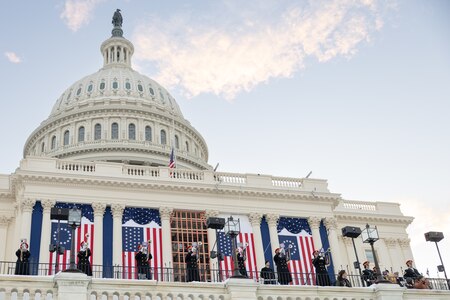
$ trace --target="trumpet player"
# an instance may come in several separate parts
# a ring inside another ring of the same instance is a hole
[[[149,250],[149,246],[150,242],[146,243],[145,242],[139,245],[138,246],[138,251],[135,255],[136,265],[138,274],[138,278],[139,280],[143,280],[147,279],[150,280],[152,279],[152,275],[150,269],[150,265],[149,265],[152,258],[152,255]]]
[[[328,275],[327,266],[329,263],[327,258],[326,257],[326,253],[330,252],[329,251],[325,252],[321,252],[318,250],[314,250],[313,255],[312,264],[314,265],[316,273],[316,284],[319,286],[329,286],[331,285],[329,276]]]
[[[287,263],[289,262],[289,257],[288,257],[282,252],[282,248],[276,248],[275,251],[274,261],[276,265],[277,269],[278,280],[279,284],[283,285],[287,285],[291,283],[292,281],[292,277],[289,270]]]
[[[29,246],[25,238],[20,241],[19,249],[16,252],[17,259],[15,269],[15,275],[30,275],[29,266],[29,262],[30,252],[28,249]]]
[[[197,243],[193,243],[192,245],[188,247],[188,252],[186,256],[185,255],[186,271],[187,271],[186,278],[186,282],[199,281],[200,281],[200,278],[198,266],[199,259],[198,246],[202,244],[199,241],[198,245]]]
[[[91,250],[90,250],[88,241],[82,241],[80,244],[80,249],[77,255],[78,259],[77,265],[77,269],[78,269],[84,273],[89,276],[92,276],[92,270],[89,258],[91,255]],[[89,238],[88,234],[86,238]]]
[[[244,245],[244,247],[237,247],[236,250],[236,258],[238,263],[239,271],[242,276],[246,278],[248,277],[246,268],[245,263],[247,257],[246,256],[246,246],[248,245]]]

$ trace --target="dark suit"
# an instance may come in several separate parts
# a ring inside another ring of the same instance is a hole
[[[366,284],[366,286],[369,286],[373,284],[375,280],[375,275],[373,271],[369,269],[365,269],[362,271],[363,277],[363,279]]]
[[[19,248],[16,252],[17,259],[16,264],[15,271],[15,275],[30,275],[29,264],[29,258],[31,254],[28,250],[23,251],[23,253]]]
[[[149,263],[152,258],[152,257],[151,253],[147,254],[144,253],[140,251],[135,255],[137,269],[138,275],[141,275],[139,279],[143,277],[146,277],[142,279],[152,279],[152,275],[150,269]]]
[[[239,254],[237,254],[237,259],[238,263],[239,271],[241,275],[247,278],[248,277],[245,265],[245,258]]]
[[[260,275],[264,280],[264,284],[276,284],[274,271],[271,268],[265,267],[261,269]]]
[[[421,275],[418,271],[418,270],[412,267],[408,268],[407,268],[404,273],[404,276],[403,276],[405,279],[410,278],[415,279],[419,276]]]
[[[196,281],[200,281],[200,277],[198,267],[198,256],[191,251],[189,251],[185,258],[186,268],[187,272],[186,276],[186,280],[187,282]]]
[[[329,286],[331,285],[326,266],[326,261],[324,257],[322,256],[317,256],[312,260],[312,264],[314,265],[316,273],[316,284],[319,286]]]
[[[292,277],[288,269],[286,257],[281,255],[282,254],[276,254],[274,257],[274,261],[277,267],[278,281],[281,285],[288,285],[291,281],[292,283]]]
[[[84,273],[89,276],[92,276],[92,270],[89,258],[91,256],[91,252],[89,248],[88,247],[85,251],[81,250],[78,252],[77,256],[78,258],[77,269],[81,270]]]

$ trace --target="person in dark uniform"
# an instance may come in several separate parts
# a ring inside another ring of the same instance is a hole
[[[413,287],[416,280],[421,275],[417,269],[413,267],[413,261],[410,259],[406,261],[407,269],[406,268],[403,276],[406,282],[406,286],[409,287]]]
[[[316,249],[313,253],[312,265],[313,264],[314,265],[316,274],[316,285],[321,286],[330,286],[331,284],[326,265],[327,265],[328,261],[327,263],[325,256],[322,254],[317,250]]]
[[[83,241],[80,245],[80,250],[77,255],[78,259],[77,265],[77,269],[78,269],[84,273],[89,276],[92,276],[92,270],[89,258],[91,256],[91,252],[89,248],[89,244],[87,242]]]
[[[236,254],[238,265],[239,271],[242,276],[246,278],[248,277],[246,268],[245,264],[246,256],[246,250],[241,247],[238,247],[236,250]]]
[[[189,246],[188,251],[188,252],[185,258],[186,268],[187,273],[186,276],[186,281],[189,282],[196,281],[200,281],[200,278],[198,266],[199,257],[197,251],[197,247]]]
[[[264,282],[264,284],[276,284],[275,275],[274,271],[270,267],[270,263],[267,259],[265,262],[265,267],[264,267],[261,269],[260,274],[261,278],[263,278]]]
[[[30,275],[29,264],[30,251],[28,249],[28,245],[26,241],[26,239],[22,239],[19,248],[16,252],[17,259],[15,269],[15,275]]]
[[[277,269],[278,280],[279,284],[283,285],[287,285],[291,283],[292,281],[292,277],[290,273],[288,268],[287,263],[289,260],[286,256],[281,253],[281,249],[277,248],[275,251],[274,261],[276,265]]]
[[[139,250],[135,255],[136,264],[137,268],[138,275],[138,279],[143,280],[148,279],[146,280],[151,280],[152,276],[149,264],[151,259],[152,259],[152,254],[148,252],[148,244],[146,243],[142,243],[144,244],[139,245]]]
[[[375,281],[375,275],[374,273],[369,267],[370,262],[369,261],[365,261],[363,264],[364,269],[362,272],[362,278],[366,285],[367,286],[368,286],[372,285]]]
[[[342,271],[339,271],[335,285],[337,286],[350,287],[352,286],[347,278],[347,274],[345,270],[340,270]]]

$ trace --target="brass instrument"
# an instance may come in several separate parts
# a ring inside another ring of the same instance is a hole
[[[149,260],[149,256],[151,252],[150,250],[151,240],[148,240],[147,243],[147,262]]]
[[[26,248],[25,248],[27,244],[26,241],[28,240],[24,239],[21,239],[20,250],[20,261],[23,262],[23,253],[25,252]]]

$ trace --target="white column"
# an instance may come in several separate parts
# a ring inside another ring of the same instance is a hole
[[[113,217],[113,265],[122,265],[122,219],[123,213],[125,206],[121,204],[112,204],[111,209]]]
[[[388,250],[389,257],[390,261],[389,267],[390,267],[388,270],[391,272],[396,272],[396,271],[400,272],[400,267],[402,266],[402,262],[401,258],[398,257],[397,244],[397,239],[393,238],[385,238],[385,244]]]
[[[22,213],[22,217],[21,232],[19,239],[26,238],[29,245],[31,230],[31,222],[33,206],[34,206],[35,202],[34,200],[29,198],[24,198],[21,204]]]
[[[401,263],[402,269],[400,270],[404,270],[407,268],[406,265],[406,261],[410,259],[413,260],[414,260],[410,246],[410,239],[408,238],[401,238],[397,240],[400,246],[401,250],[401,252],[400,250],[402,256]]]
[[[268,224],[272,251],[271,256],[273,259],[275,249],[279,247],[279,240],[278,236],[277,227],[279,216],[280,215],[274,214],[267,214],[266,216],[266,220]]]
[[[48,199],[44,199],[46,200],[41,200],[41,204],[43,208],[42,224],[41,233],[41,239],[39,259],[39,263],[48,263],[49,257],[49,247],[51,239],[51,227],[50,212],[55,203],[56,202]]]
[[[169,268],[173,268],[172,246],[171,235],[171,231],[170,218],[174,208],[168,207],[160,207],[159,209],[161,222],[162,234],[162,238],[163,260],[163,267]]]
[[[256,259],[257,271],[261,270],[265,265],[265,260],[262,240],[261,231],[260,225],[261,225],[262,214],[258,213],[250,213],[249,216],[249,220],[252,226],[253,236],[254,236],[255,248],[255,255]]]
[[[103,261],[102,262],[103,248],[103,218],[106,206],[106,204],[102,203],[92,203],[92,206],[94,214],[94,236],[93,245],[90,246],[93,253],[92,261],[92,265],[102,265]]]
[[[211,253],[214,249],[217,253],[218,245],[216,245],[216,230],[214,229],[209,228],[207,229],[208,247],[208,253]],[[219,211],[213,210],[206,210],[205,213],[205,218],[207,219],[211,217],[218,217],[219,213]],[[210,258],[210,266],[211,272],[215,272],[218,268],[217,262],[218,262],[217,258],[213,259]],[[217,247],[213,248],[215,244],[216,246]]]
[[[334,272],[336,273],[339,272],[339,269],[342,261],[339,242],[337,236],[336,230],[337,226],[337,222],[336,218],[332,217],[330,218],[326,218],[325,221],[325,225],[328,230],[328,235],[333,261]]]
[[[0,219],[0,241],[4,241],[3,242],[0,246],[0,261],[6,261],[6,248],[7,242],[6,244],[8,233],[8,228],[10,221],[11,223],[12,218],[1,214]]]
[[[320,229],[321,218],[319,217],[309,217],[308,219],[308,223],[311,229],[312,234],[314,243],[314,249],[321,249],[322,247],[321,239],[320,234],[319,227]]]

